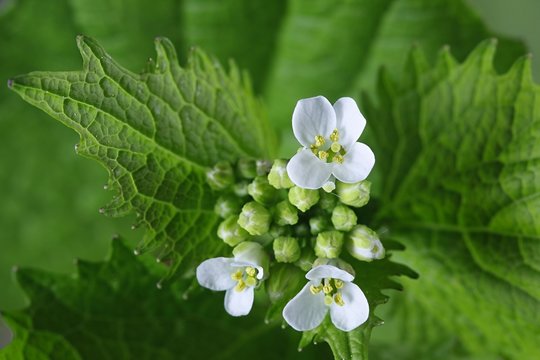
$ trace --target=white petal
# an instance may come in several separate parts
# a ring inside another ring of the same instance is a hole
[[[319,265],[312,269],[306,274],[306,278],[313,281],[326,278],[330,278],[339,279],[348,282],[352,281],[355,277],[349,273],[334,266],[330,265]]]
[[[364,117],[361,113],[356,103],[352,98],[346,97],[337,100],[334,106],[336,117],[336,123],[339,134],[339,143],[347,149],[358,140],[366,125],[366,121]]]
[[[287,165],[287,172],[290,179],[296,186],[307,189],[317,189],[322,187],[328,180],[332,174],[333,164],[324,162],[318,158],[308,149],[303,149],[293,156]]]
[[[345,283],[341,290],[342,298],[344,302],[344,306],[340,306],[334,303],[330,306],[330,314],[333,324],[339,329],[343,331],[351,331],[365,322],[369,316],[369,304],[362,290],[355,283]]]
[[[230,289],[226,291],[224,302],[224,306],[226,311],[231,315],[236,317],[240,316],[244,316],[250,313],[253,304],[254,298],[254,287],[246,287],[243,291],[239,292],[234,289]]]
[[[206,260],[199,265],[196,270],[196,277],[201,286],[205,287],[212,290],[221,291],[229,289],[235,286],[236,282],[230,278],[233,271],[232,264],[233,259],[231,258],[220,257]]]
[[[345,183],[355,183],[365,179],[371,171],[375,162],[375,157],[371,149],[366,145],[362,143],[356,142],[352,146],[344,156],[344,160],[343,164],[334,166],[332,173],[337,179]]]
[[[328,100],[322,96],[315,97],[304,99],[298,101],[294,110],[292,120],[293,132],[298,141],[305,147],[308,147],[315,142],[315,136],[321,135],[327,138],[336,127],[336,115],[334,109]]]
[[[268,264],[268,257],[261,244],[255,242],[245,241],[236,246],[233,250],[234,259],[236,264],[241,264],[235,266],[250,266],[254,267],[258,270],[257,277],[259,280],[266,276],[264,269]]]
[[[328,308],[324,303],[324,296],[323,292],[316,294],[312,294],[310,290],[311,283],[307,283],[303,288],[293,299],[288,302],[283,311],[283,316],[287,323],[297,331],[305,331],[313,329],[319,325],[327,314]]]

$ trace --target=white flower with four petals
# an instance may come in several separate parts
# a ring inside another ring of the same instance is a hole
[[[317,189],[326,185],[333,190],[333,177],[345,183],[355,183],[365,179],[369,174],[375,163],[375,158],[371,149],[366,145],[357,141],[365,127],[366,121],[352,98],[345,97],[340,99],[332,106],[328,100],[322,96],[299,100],[294,110],[292,122],[294,135],[304,148],[292,157],[287,166],[288,175],[294,184],[302,188],[311,189]]]
[[[307,273],[306,277],[309,281],[297,295],[287,303],[283,311],[283,316],[289,325],[298,331],[306,331],[311,330],[319,326],[329,311],[331,320],[335,327],[343,331],[351,331],[365,322],[369,315],[369,304],[363,292],[356,284],[352,283],[354,276],[347,272],[331,265],[320,265],[315,267]]]
[[[243,242],[236,247],[233,251],[234,258],[219,257],[206,260],[199,265],[196,270],[196,276],[200,285],[214,291],[226,291],[224,303],[225,310],[232,316],[243,316],[248,314],[252,307],[254,299],[254,289],[268,276],[264,268],[268,268],[268,257],[260,244],[252,242]]]

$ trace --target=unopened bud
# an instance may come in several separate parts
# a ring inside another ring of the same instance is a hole
[[[330,259],[339,257],[341,252],[344,240],[344,236],[341,232],[337,231],[327,231],[318,234],[316,240],[315,249],[315,253],[318,257]]]
[[[332,212],[338,201],[338,196],[334,193],[321,192],[320,195],[320,199],[318,205],[319,207],[328,212]]]
[[[354,184],[350,184],[346,183],[338,182],[337,187],[337,193],[341,202],[344,204],[355,207],[361,207],[365,205],[369,202],[370,196],[370,191],[371,183],[365,180]]]
[[[313,264],[316,259],[316,257],[313,251],[310,247],[305,247],[302,251],[300,258],[295,262],[295,265],[299,267],[304,271],[306,272],[310,270],[313,266]]]
[[[272,162],[268,160],[257,160],[256,163],[256,167],[257,175],[260,176],[267,176],[271,168],[272,164]]]
[[[230,195],[223,195],[218,198],[214,207],[214,212],[220,217],[225,219],[231,216],[239,213],[241,208],[241,203],[240,199],[234,196]]]
[[[297,223],[299,219],[298,216],[298,210],[291,204],[285,200],[277,204],[276,207],[275,218],[275,222],[279,225],[293,225]]]
[[[294,185],[290,179],[287,173],[287,168],[286,170],[287,162],[284,160],[275,160],[270,171],[268,175],[268,180],[270,184],[277,189],[286,189],[290,188]]]
[[[354,211],[348,207],[344,205],[338,205],[333,210],[331,219],[332,223],[337,230],[344,231],[348,231],[352,229],[357,223],[357,217]]]
[[[217,236],[230,246],[234,246],[244,241],[250,237],[247,231],[240,227],[237,222],[239,217],[234,215],[229,217],[221,223],[218,227]]]
[[[242,211],[240,215],[238,220],[238,224],[244,229],[252,235],[260,235],[264,234],[268,232],[271,220],[271,216],[269,212],[265,207],[260,204],[256,202],[252,201],[247,203],[243,206]]]
[[[206,172],[206,176],[207,182],[212,189],[217,190],[224,190],[235,182],[232,166],[227,162],[220,162],[212,168]]]
[[[248,187],[249,183],[245,181],[241,181],[233,185],[233,191],[236,196],[240,197],[244,197],[248,195]]]
[[[276,196],[276,189],[269,184],[266,177],[256,177],[248,186],[248,194],[256,201],[264,205],[270,205],[274,200]]]
[[[385,250],[376,232],[364,225],[356,225],[347,236],[346,243],[346,247],[349,253],[354,257],[360,260],[371,261],[374,259],[382,259],[385,255]]]
[[[256,163],[254,159],[250,159],[245,158],[238,160],[237,167],[238,174],[243,178],[248,179],[254,179],[257,175],[257,170]]]
[[[309,209],[318,202],[320,197],[318,191],[314,190],[306,189],[295,186],[289,190],[288,197],[290,203],[297,207],[297,208],[303,212],[307,211]]]
[[[309,219],[309,221],[310,231],[312,235],[316,235],[330,228],[330,223],[327,218],[326,216],[316,216]]]
[[[274,254],[277,261],[280,262],[289,263],[297,261],[300,257],[301,253],[301,250],[297,239],[292,237],[279,237],[274,240],[273,245]]]

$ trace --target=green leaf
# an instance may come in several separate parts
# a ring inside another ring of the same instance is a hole
[[[312,349],[299,354],[294,345],[295,339],[291,338],[277,326],[264,324],[256,306],[250,317],[234,318],[226,314],[223,308],[223,293],[198,290],[188,296],[176,286],[158,290],[155,285],[159,278],[155,264],[149,265],[138,260],[121,240],[117,239],[113,241],[113,252],[109,261],[101,262],[78,261],[76,276],[58,275],[36,270],[20,269],[16,274],[17,280],[31,299],[31,305],[26,310],[6,313],[4,318],[15,332],[15,338],[12,344],[0,351],[0,359],[33,359],[37,360],[56,359],[179,359],[248,359],[252,358],[271,359],[279,358],[320,359],[328,358],[326,352]],[[280,345],[276,347],[274,341],[278,341]]]
[[[450,45],[461,59],[480,41],[492,36],[479,19],[461,0],[343,0],[331,2],[323,0],[291,0],[288,14],[278,41],[276,59],[266,91],[271,118],[278,122],[279,126],[287,129],[295,102],[299,99],[323,94],[330,99],[336,99],[341,96],[349,96],[359,88],[372,90],[378,68],[384,66],[393,74],[397,74],[402,70],[404,56],[414,42],[426,49],[430,58],[434,58],[438,49],[445,44]],[[503,55],[499,62],[501,68],[509,66],[516,57],[525,53],[524,47],[516,42],[502,40]]]
[[[422,308],[427,318],[433,317],[450,334],[457,334],[469,352],[513,358],[535,358],[540,356],[537,344],[540,298],[540,268],[537,261],[540,253],[540,162],[540,88],[531,81],[530,57],[521,58],[505,75],[498,75],[492,66],[496,41],[486,41],[476,48],[463,64],[458,64],[445,48],[432,68],[418,49],[412,52],[404,74],[396,81],[384,71],[380,74],[378,85],[378,105],[368,105],[366,113],[368,118],[378,120],[370,122],[376,143],[379,170],[386,175],[379,184],[381,209],[378,213],[378,223],[389,226],[391,237],[407,245],[407,251],[399,254],[396,259],[414,267],[420,274],[420,282],[406,284],[414,306]]]
[[[134,210],[147,231],[139,250],[159,249],[158,260],[171,261],[176,266],[182,261],[187,261],[187,266],[213,255],[223,246],[216,238],[214,229],[218,219],[213,210],[214,196],[205,181],[205,170],[220,160],[233,161],[240,156],[264,156],[269,152],[272,138],[266,128],[258,102],[253,96],[249,86],[233,64],[229,73],[199,50],[191,52],[186,68],[179,67],[173,45],[166,39],[156,39],[157,60],[149,64],[149,71],[141,75],[136,75],[122,68],[94,41],[85,37],[79,37],[77,42],[83,58],[83,70],[78,72],[35,72],[10,80],[10,87],[24,99],[78,132],[81,137],[78,152],[103,164],[110,173],[109,187],[118,192],[115,198],[102,212],[112,216],[122,216]]]

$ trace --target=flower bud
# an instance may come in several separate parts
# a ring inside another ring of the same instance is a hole
[[[237,223],[239,217],[233,215],[228,218],[219,224],[217,233],[218,237],[222,239],[226,244],[230,246],[234,246],[248,239],[249,235],[246,230],[240,227]]]
[[[274,254],[277,261],[280,262],[289,263],[297,261],[300,257],[301,253],[301,250],[297,239],[293,237],[279,237],[274,240],[273,245]]]
[[[303,212],[307,211],[309,209],[318,202],[320,197],[318,191],[314,190],[306,189],[295,186],[289,190],[288,196],[289,202],[295,206]]]
[[[272,162],[268,160],[257,160],[256,163],[256,171],[258,176],[267,176],[271,168],[272,164]]]
[[[308,271],[313,267],[313,263],[316,261],[316,257],[313,251],[310,247],[307,247],[303,249],[300,257],[295,263],[296,266],[300,267],[303,271],[307,272]]]
[[[320,195],[320,199],[318,205],[319,207],[328,212],[332,212],[338,201],[338,196],[334,193],[321,192]]]
[[[288,176],[286,167],[287,163],[285,160],[275,160],[270,171],[268,175],[268,180],[270,184],[277,189],[286,189],[290,188],[294,185]]]
[[[370,196],[370,191],[371,183],[365,180],[354,184],[350,184],[346,183],[338,182],[337,187],[337,193],[341,202],[344,204],[355,207],[361,207],[365,205],[369,202]]]
[[[281,300],[288,300],[294,297],[301,287],[305,282],[305,273],[293,265],[287,264],[277,264],[272,267],[272,275],[266,284],[266,289],[268,293],[270,301],[274,303]],[[281,317],[281,311],[279,311],[278,316]],[[278,309],[282,311],[282,308]]]
[[[308,237],[310,234],[310,230],[307,224],[303,223],[299,223],[293,227],[294,233],[297,237],[303,238],[304,237]]]
[[[252,201],[247,203],[243,206],[241,214],[239,215],[238,224],[244,229],[252,235],[260,235],[264,234],[268,232],[271,220],[271,216],[269,212],[265,207],[260,204],[256,202]]]
[[[256,201],[264,205],[268,205],[272,203],[276,196],[276,189],[270,185],[265,177],[256,177],[248,186],[247,190],[249,195]]]
[[[315,247],[315,253],[318,257],[330,259],[339,257],[341,252],[344,240],[344,236],[341,232],[333,230],[335,231],[328,231],[320,233],[317,235]]]
[[[217,190],[224,190],[235,182],[232,166],[227,162],[220,162],[212,168],[206,172],[206,178],[207,182],[212,189]]]
[[[331,219],[332,223],[337,230],[344,231],[348,231],[352,229],[357,223],[357,217],[353,210],[348,207],[344,205],[338,205],[333,210]]]
[[[331,265],[336,267],[349,273],[354,276],[355,276],[355,270],[350,264],[343,260],[339,258],[330,259],[326,258],[318,258],[313,262],[312,266],[313,268],[322,265]]]
[[[312,235],[316,235],[330,228],[330,223],[327,218],[326,216],[317,216],[309,219],[309,221],[310,231]]]
[[[346,247],[349,253],[354,257],[360,260],[371,261],[374,259],[382,259],[385,255],[385,250],[376,232],[364,225],[356,225],[347,236],[346,243]]]
[[[263,275],[263,279],[267,278],[269,274],[269,266],[270,260],[268,255],[264,249],[263,246],[256,242],[246,241],[241,243],[234,248],[232,252],[235,260],[238,261],[251,263],[262,267],[264,273]]]
[[[218,198],[214,207],[214,212],[220,217],[225,219],[231,216],[239,213],[241,208],[241,203],[240,199],[234,196],[230,195],[223,195]]]
[[[248,195],[248,182],[244,181],[240,181],[240,182],[234,184],[233,187],[233,191],[237,197],[244,197]]]
[[[297,223],[299,219],[298,218],[298,210],[291,204],[285,200],[280,202],[276,206],[275,218],[275,222],[279,225],[293,225]]]
[[[237,171],[240,176],[245,179],[254,179],[257,175],[257,169],[255,160],[253,159],[241,158],[243,159],[238,160],[237,165]]]

